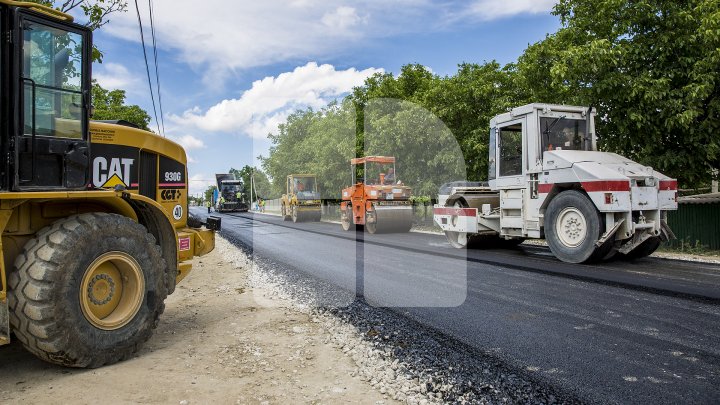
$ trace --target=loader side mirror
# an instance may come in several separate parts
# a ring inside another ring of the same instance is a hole
[[[209,216],[205,224],[205,227],[210,230],[216,231],[220,231],[221,229],[221,218],[214,216]]]

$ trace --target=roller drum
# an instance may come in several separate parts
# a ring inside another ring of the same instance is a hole
[[[457,201],[457,197],[461,197],[465,200],[465,204],[461,204],[463,208],[476,208],[481,211],[483,204],[489,204],[492,210],[500,206],[500,199],[499,194],[495,193],[490,194],[456,194],[450,197]],[[448,202],[447,206],[454,206]]]
[[[315,222],[320,221],[321,217],[321,213],[319,209],[317,210],[310,210],[304,209],[306,210],[297,210],[296,215],[297,219],[293,218],[294,222]]]
[[[388,207],[376,206],[373,211],[368,212],[366,219],[366,227],[369,233],[373,234],[378,233],[401,233],[408,232],[411,228],[413,221],[413,212],[411,206],[390,206]]]

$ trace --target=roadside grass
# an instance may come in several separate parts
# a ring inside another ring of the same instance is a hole
[[[703,245],[699,240],[692,241],[688,238],[677,241],[671,245],[665,244],[661,245],[658,251],[666,253],[674,253],[692,255],[714,257],[720,257],[720,250],[710,249],[707,245]]]

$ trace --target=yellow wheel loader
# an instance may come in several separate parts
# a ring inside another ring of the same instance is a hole
[[[284,220],[292,220],[293,222],[312,221],[320,221],[321,217],[321,198],[317,187],[316,176],[312,174],[292,174],[287,176],[286,187],[286,192],[281,199],[281,215]]]
[[[190,260],[214,249],[214,231],[220,229],[220,219],[211,218],[204,224],[188,225],[187,160],[184,150],[177,144],[124,122],[91,122],[91,31],[72,22],[72,17],[35,3],[0,0],[0,55],[2,69],[0,80],[0,152],[2,156],[0,179],[0,345],[9,343],[11,332],[33,355],[55,364],[76,367],[98,367],[128,358],[150,337],[164,308],[164,300],[191,269]]]

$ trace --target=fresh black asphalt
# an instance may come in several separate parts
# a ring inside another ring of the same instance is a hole
[[[530,246],[507,250],[457,250],[450,247],[443,236],[419,233],[374,235],[343,231],[338,224],[284,222],[278,217],[248,214],[223,215],[223,234],[236,243],[252,248],[256,255],[336,285],[343,294],[329,298],[328,305],[341,305],[353,301],[358,285],[369,304],[387,307],[462,343],[497,357],[510,366],[535,375],[538,379],[589,402],[632,403],[720,403],[720,265],[647,258],[632,263],[616,262],[594,265],[571,265],[557,261],[546,248]]]

